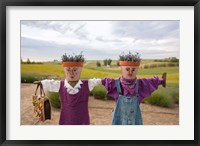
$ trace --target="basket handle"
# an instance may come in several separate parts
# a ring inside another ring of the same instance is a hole
[[[38,83],[35,91],[35,96],[37,93],[38,87],[41,85]]]
[[[45,94],[42,83],[38,83],[36,88],[35,95],[37,94],[37,91],[40,86],[40,93],[41,97],[43,94],[45,97]]]
[[[42,83],[40,85],[40,93],[42,96],[42,92],[45,97],[45,94]]]

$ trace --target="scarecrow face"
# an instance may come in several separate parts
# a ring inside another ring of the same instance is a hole
[[[121,69],[123,78],[128,79],[135,79],[136,77],[139,66],[121,66]]]
[[[82,67],[77,67],[73,66],[71,67],[64,67],[64,70],[67,82],[68,81],[78,81],[80,78],[81,73],[82,69]]]

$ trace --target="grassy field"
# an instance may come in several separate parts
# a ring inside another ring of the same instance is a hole
[[[147,102],[151,104],[167,107],[171,107],[175,104],[179,104],[179,68],[176,64],[172,66],[159,67],[158,64],[164,63],[162,62],[155,62],[152,60],[145,60],[141,62],[140,68],[138,72],[137,78],[151,78],[155,75],[161,77],[162,73],[166,72],[167,74],[167,86],[168,87],[164,88],[161,86],[148,98],[147,98],[142,102]],[[62,65],[57,63],[44,63],[42,64],[22,64],[21,67],[21,82],[30,83],[34,82],[36,80],[40,80],[48,78],[51,79],[52,77],[56,77],[58,79],[65,79],[64,72]],[[112,61],[112,63],[110,67],[103,66],[103,61],[100,61],[101,65],[100,67],[97,67],[96,64],[97,61],[85,61],[83,69],[81,75],[81,79],[97,78],[101,78],[102,79],[107,77],[112,78],[117,78],[121,76],[120,66],[117,66],[117,61]],[[110,97],[107,97],[105,88],[103,86],[99,86],[94,88],[94,89],[91,93],[95,98],[102,99],[110,99]],[[54,93],[50,94],[49,95],[50,100],[51,98],[52,105],[57,105],[54,107],[59,107],[60,105],[59,99],[59,95]],[[146,66],[149,68],[144,68],[144,66]]]
[[[102,66],[101,67],[97,67],[96,65],[96,61],[86,61],[84,64],[83,71],[82,69],[81,79],[87,79],[95,77],[96,78],[103,78],[108,77],[113,78],[117,78],[121,76],[121,72],[119,67],[117,66],[117,62],[115,61],[112,62],[111,67],[107,67],[103,66],[103,61],[101,61]],[[50,76],[59,76],[60,78],[64,78],[64,74],[63,67],[59,64],[49,64],[51,63],[45,64],[46,63],[42,64],[22,64],[21,67],[21,73],[23,77],[23,75],[40,76],[45,76],[43,77]],[[179,80],[179,69],[176,65],[176,67],[167,67],[147,68],[148,69],[141,68],[139,69],[137,77],[140,78],[149,78],[154,76],[155,75],[159,75],[157,76],[161,77],[163,72],[167,72],[167,83],[170,85],[174,85],[178,86]],[[155,64],[156,63],[150,60],[144,60],[141,65],[150,64],[154,63]],[[161,62],[155,62],[159,64]]]

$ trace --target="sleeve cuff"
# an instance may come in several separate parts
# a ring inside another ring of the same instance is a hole
[[[52,78],[52,80],[45,79],[47,80],[42,80],[41,82],[43,86],[43,88],[48,90],[49,91],[54,92],[58,92],[60,88],[60,81],[55,80],[55,82]]]
[[[102,83],[101,79],[92,78],[94,79],[89,79],[88,82],[88,86],[90,91],[92,91],[94,87],[102,84]]]

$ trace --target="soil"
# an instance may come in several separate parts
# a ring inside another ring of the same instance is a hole
[[[38,119],[34,117],[33,112],[32,98],[32,94],[34,94],[36,86],[35,84],[21,84],[21,125],[35,125],[33,124],[41,125],[58,125],[60,113],[60,109],[57,109],[52,107],[52,118],[51,120],[47,120],[43,122],[38,122]],[[141,103],[140,105],[142,114],[143,122],[144,125],[179,125],[179,106],[177,105],[171,108],[166,108],[152,105],[145,103]],[[91,125],[111,125],[111,113],[114,106],[114,100],[104,100],[96,99],[92,96],[90,96],[89,99],[89,107],[90,121]]]

